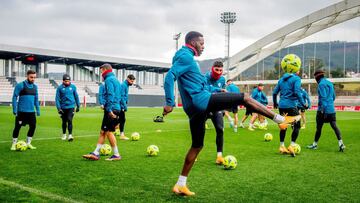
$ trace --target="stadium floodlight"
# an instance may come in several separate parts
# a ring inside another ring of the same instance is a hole
[[[225,42],[225,57],[226,67],[226,71],[229,78],[230,66],[229,56],[230,52],[230,25],[236,22],[236,13],[234,12],[222,12],[221,15],[220,21],[225,24],[225,37],[226,35]]]
[[[176,42],[176,52],[178,49],[178,41],[181,36],[181,32],[178,33],[174,35],[173,34],[173,38]]]

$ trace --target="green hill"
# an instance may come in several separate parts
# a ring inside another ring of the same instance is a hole
[[[277,73],[278,67],[278,61],[284,56],[289,53],[293,53],[297,55],[301,58],[303,63],[303,67],[305,67],[305,72],[307,72],[310,63],[311,64],[315,55],[316,61],[315,69],[324,68],[328,71],[329,63],[329,43],[330,45],[330,63],[331,71],[340,70],[342,71],[344,67],[344,42],[345,44],[345,68],[347,72],[352,71],[356,72],[358,64],[358,46],[359,42],[354,42],[332,41],[333,42],[308,43],[297,45],[282,49],[268,57],[264,61],[265,77],[271,79],[273,75]],[[209,69],[215,60],[223,60],[221,57],[216,59],[211,59],[207,60],[199,61],[202,71],[204,72]],[[254,65],[242,74],[243,77],[256,77],[257,71],[257,65]],[[258,72],[261,78],[263,70],[263,62],[261,61],[258,65]],[[310,65],[310,68],[313,69],[312,65]],[[270,73],[274,72],[274,74],[270,74]]]

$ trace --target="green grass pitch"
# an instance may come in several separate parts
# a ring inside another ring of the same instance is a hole
[[[61,132],[61,121],[54,107],[45,107],[41,109],[41,117],[37,117],[37,127],[33,143],[38,149],[21,152],[10,152],[12,130],[14,125],[14,117],[10,107],[0,107],[0,202],[60,202],[67,201],[90,202],[235,202],[278,202],[282,201],[299,202],[360,202],[360,113],[350,112],[337,112],[337,121],[343,135],[344,142],[347,147],[345,153],[340,153],[335,135],[327,123],[324,127],[318,150],[313,151],[306,149],[306,145],[312,143],[315,130],[315,112],[307,112],[308,121],[307,128],[300,131],[298,142],[302,147],[302,153],[294,158],[278,154],[279,139],[278,128],[270,121],[269,130],[251,132],[246,129],[239,129],[239,133],[233,133],[226,121],[224,151],[225,155],[234,155],[238,160],[238,167],[234,170],[226,170],[214,164],[216,156],[215,132],[209,119],[210,129],[206,131],[205,145],[188,178],[188,184],[191,190],[196,192],[196,196],[188,198],[177,196],[171,193],[172,186],[176,183],[186,153],[191,143],[187,118],[182,109],[177,109],[165,119],[165,123],[153,123],[152,118],[161,113],[161,108],[130,108],[127,114],[126,132],[129,137],[134,130],[141,134],[140,141],[117,141],[123,160],[116,162],[107,162],[103,156],[99,161],[84,160],[81,156],[94,150],[96,144],[103,112],[98,108],[81,109],[74,119],[74,131],[75,141],[71,143],[60,140]],[[159,157],[146,157],[146,147],[155,143],[160,149]],[[263,142],[263,135],[267,132],[273,133],[274,139],[270,142]],[[28,127],[23,127],[19,139],[25,139]],[[290,141],[290,131],[286,138],[286,146]],[[239,115],[242,116],[244,112],[240,111]]]

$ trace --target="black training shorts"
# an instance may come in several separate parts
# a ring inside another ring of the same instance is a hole
[[[330,123],[328,122],[336,121],[336,113],[329,114],[321,112],[322,111],[317,111],[316,119],[317,123]]]
[[[203,146],[204,145],[205,127],[205,123],[210,112],[215,112],[233,108],[234,106],[243,105],[244,105],[244,94],[242,93],[215,93],[211,95],[206,111],[202,111],[194,113],[190,115],[189,116],[190,127],[192,139],[192,147],[195,148],[199,148]]]
[[[71,121],[73,119],[74,115],[74,108],[69,108],[71,109],[62,109],[63,113],[61,113],[61,116],[62,120],[67,121]]]
[[[22,126],[24,126],[28,124],[31,125],[36,125],[36,117],[35,112],[18,112],[18,113],[15,120],[16,124],[18,124]]]
[[[118,117],[114,118],[110,117],[109,113],[105,111],[104,112],[103,120],[102,121],[101,130],[105,131],[103,132],[111,131],[109,132],[113,132],[115,131],[115,127],[119,124],[119,120],[120,112],[121,111],[115,110],[112,112]]]
[[[295,116],[299,115],[299,110],[296,108],[279,108],[279,111],[280,115]]]

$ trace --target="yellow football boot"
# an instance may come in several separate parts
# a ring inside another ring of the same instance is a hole
[[[176,186],[174,186],[172,191],[176,194],[178,195],[191,196],[195,195],[195,193],[190,191],[187,187],[188,186],[180,186],[176,184],[174,185]]]
[[[284,146],[280,146],[279,151],[281,154],[288,154],[289,153],[288,149]]]

